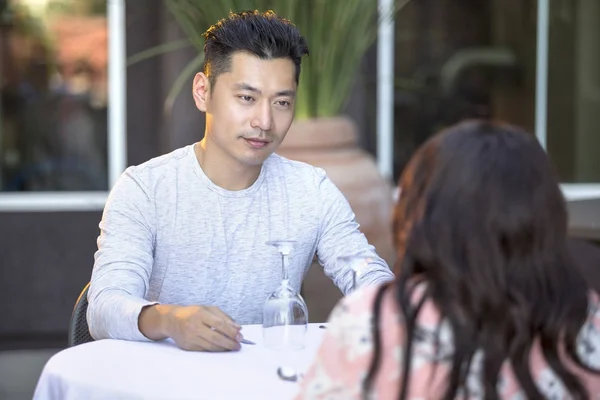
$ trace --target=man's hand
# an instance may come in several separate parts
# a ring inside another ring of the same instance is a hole
[[[171,327],[169,336],[176,342],[179,347],[185,350],[218,351],[239,350],[242,337],[240,332],[241,326],[237,324],[226,314],[218,308],[213,306],[190,306],[186,307],[178,307],[170,311]]]
[[[242,337],[240,332],[241,326],[237,324],[226,314],[218,308],[213,306],[188,306],[154,305],[144,308],[140,314],[139,321],[140,331],[151,340],[159,340],[168,337],[172,338],[179,347],[185,350],[198,351],[220,351],[239,350]]]

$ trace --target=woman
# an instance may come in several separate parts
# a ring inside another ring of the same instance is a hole
[[[395,267],[396,281],[380,287],[362,289],[340,301],[332,313],[329,327],[316,359],[302,383],[299,399],[344,399],[361,398],[393,399],[482,398],[489,399],[600,398],[600,306],[598,298],[573,266],[566,247],[567,216],[565,204],[554,173],[544,151],[532,136],[513,127],[469,120],[440,133],[423,145],[410,161],[400,181],[401,194],[395,209],[394,232],[399,260]]]

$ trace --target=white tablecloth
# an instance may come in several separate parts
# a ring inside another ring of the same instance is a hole
[[[158,342],[133,342],[114,340],[101,340],[66,349],[53,356],[46,364],[38,382],[34,396],[35,400],[150,399],[176,400],[181,399],[258,399],[262,400],[271,399],[283,400],[292,398],[297,392],[298,384],[279,379],[276,372],[279,363],[276,354],[262,345],[262,327],[258,325],[249,325],[242,328],[243,336],[257,345],[242,345],[240,352],[213,353],[182,351],[170,340]],[[320,324],[310,324],[308,330],[304,349],[296,355],[296,364],[302,372],[307,369],[314,357],[326,330],[318,328]]]

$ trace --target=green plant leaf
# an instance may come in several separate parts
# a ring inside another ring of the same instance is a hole
[[[191,44],[188,38],[168,43],[150,48],[137,53],[131,56],[127,60],[127,66],[133,65],[137,63],[156,56],[173,51],[190,46]]]

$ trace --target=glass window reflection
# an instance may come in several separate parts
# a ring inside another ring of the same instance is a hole
[[[107,37],[106,0],[0,0],[0,190],[7,192],[38,191],[82,191],[107,190],[107,66]]]

